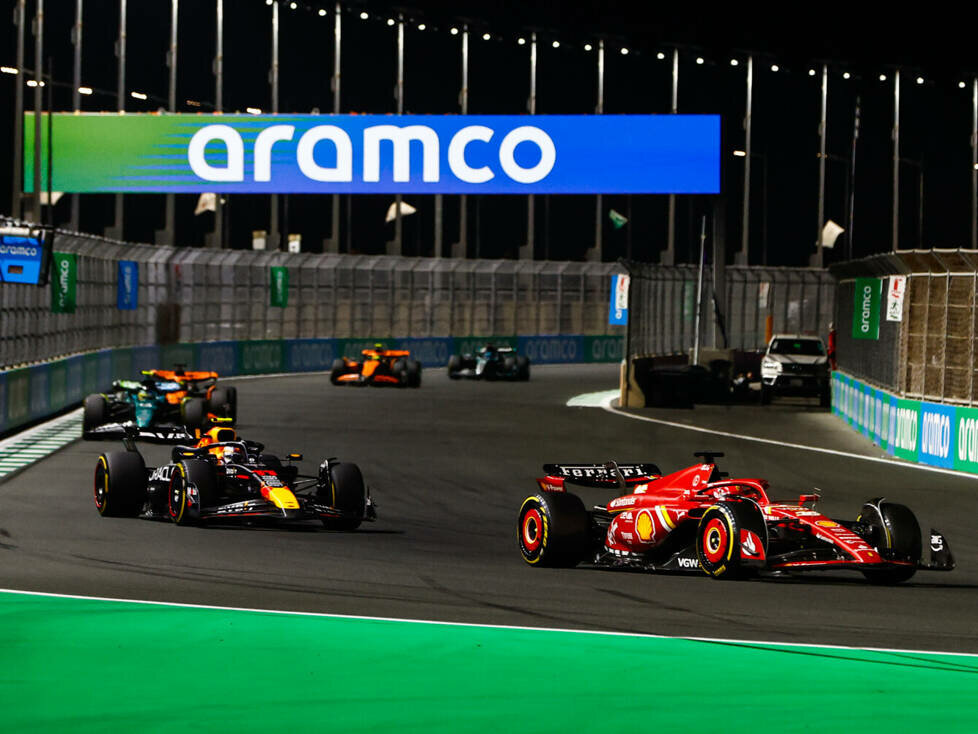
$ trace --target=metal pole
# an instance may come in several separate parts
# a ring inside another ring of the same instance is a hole
[[[667,249],[660,255],[660,263],[666,265],[673,265],[675,261],[675,232],[676,198],[675,194],[670,194],[668,201],[668,218]],[[679,54],[677,49],[673,49],[672,58],[672,83],[670,112],[674,115],[678,113]]]
[[[214,63],[215,85],[215,113],[223,113],[223,0],[216,0],[216,50]],[[215,197],[216,206],[214,223],[213,246],[217,248],[225,247],[224,236],[224,208],[222,204],[222,197],[219,192]]]
[[[403,14],[399,14],[397,26],[397,73],[396,90],[397,114],[402,116],[404,97],[404,27]],[[402,230],[402,218],[401,213],[402,195],[398,193],[395,197],[395,223],[394,239],[387,251],[389,255],[403,255]]]
[[[275,1],[272,5],[272,54],[270,74],[271,94],[271,108],[272,114],[278,114],[279,110],[279,4]],[[270,212],[268,249],[286,249],[287,245],[282,240],[279,229],[279,208],[280,200],[278,194],[272,194],[270,198]]]
[[[971,249],[978,249],[978,77],[974,77],[973,82],[973,113],[971,142],[972,152],[972,165],[971,178],[972,182],[971,211]]]
[[[603,222],[602,218],[603,202],[603,196],[599,193],[596,197],[594,246],[587,251],[587,260],[601,262],[603,253]],[[604,40],[599,38],[597,69],[597,95],[596,114],[600,115],[604,113],[604,87],[605,57]]]
[[[700,249],[699,265],[697,286],[696,309],[694,320],[694,347],[692,365],[698,364],[699,349],[700,341],[700,325],[702,297],[703,276],[704,272],[706,228],[706,218],[704,214],[701,220]]]
[[[118,60],[117,85],[117,110],[122,114],[125,110],[125,77],[126,55],[127,0],[120,0],[119,7],[119,31],[116,52]],[[107,235],[119,239],[123,239],[124,229],[124,202],[122,194],[116,194],[114,198],[114,222],[111,228],[107,231]]]
[[[895,74],[894,87],[894,119],[892,132],[893,144],[893,182],[892,205],[892,251],[898,251],[899,239],[898,225],[899,219],[899,114],[900,90],[900,73],[898,69]]]
[[[333,114],[340,114],[341,66],[341,22],[342,10],[339,2],[335,3],[334,32],[334,71],[332,79],[333,103]],[[340,252],[340,199],[338,194],[332,194],[332,208],[330,246],[330,252]]]
[[[41,85],[43,78],[42,68],[44,4],[42,0],[37,0],[34,30],[35,42],[35,54],[34,77],[36,83],[34,87],[34,165],[33,178],[32,221],[37,224],[41,224],[41,152],[42,148],[41,125],[42,95],[43,89]]]
[[[170,43],[166,60],[169,71],[168,88],[168,112],[173,113],[177,112],[176,101],[178,59],[178,24],[179,0],[171,0],[171,24]],[[165,201],[165,223],[162,237],[158,236],[156,240],[157,244],[175,245],[175,194],[167,193]]]
[[[83,27],[83,0],[76,0],[76,14],[75,23],[72,30],[71,40],[74,47],[73,84],[72,97],[73,108],[76,113],[80,112],[81,100],[79,89],[81,82],[82,43]],[[71,194],[71,210],[69,228],[74,231],[78,231],[80,216],[80,199],[78,194]]]
[[[856,160],[857,142],[859,137],[861,100],[857,95],[854,116],[854,120],[852,142],[850,158],[849,189],[849,210],[847,238],[848,252],[848,258],[852,260],[853,254],[854,212],[856,172]]]
[[[54,84],[53,61],[49,55],[48,60],[47,87],[47,101],[46,105],[47,115],[47,131],[46,181],[47,205],[46,215],[47,223],[52,229],[54,225],[53,186],[53,92]]]
[[[819,133],[820,141],[819,164],[819,188],[816,239],[816,254],[813,262],[813,266],[821,268],[823,264],[822,231],[824,224],[824,209],[825,187],[827,115],[827,89],[828,83],[827,64],[823,64],[822,69],[820,116]]]
[[[23,187],[23,128],[25,75],[24,62],[24,42],[26,18],[26,0],[18,0],[15,9],[15,23],[17,27],[17,43],[16,60],[18,73],[15,88],[14,123],[14,140],[11,200],[11,215],[15,217],[21,216],[21,206]]]
[[[534,195],[530,194],[527,198],[527,228],[526,243],[520,250],[520,259],[534,259],[535,231],[534,211],[535,203]],[[531,115],[536,114],[536,82],[537,60],[537,37],[534,30],[531,34],[530,65],[530,92],[528,110]]]
[[[745,136],[745,156],[742,217],[742,236],[741,249],[737,259],[738,264],[749,265],[749,226],[750,198],[751,150],[752,95],[753,79],[753,65],[752,56],[748,56],[747,63],[746,88],[746,100],[744,124]]]
[[[468,49],[469,31],[466,23],[462,31],[462,85],[460,95],[461,114],[465,116],[468,112]],[[457,247],[453,253],[454,257],[466,258],[467,254],[467,212],[467,195],[461,194],[459,202],[459,231]]]

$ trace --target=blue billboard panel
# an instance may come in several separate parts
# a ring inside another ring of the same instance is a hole
[[[119,260],[118,265],[118,278],[117,309],[122,310],[135,310],[138,306],[139,264],[135,261]]]
[[[44,244],[43,237],[39,232],[19,227],[2,227],[0,231],[0,282],[13,283],[36,284],[41,282],[44,259]]]
[[[327,115],[55,114],[53,120],[54,138],[61,140],[53,168],[54,190],[81,193],[110,192],[348,193],[543,194],[633,193],[640,194],[717,194],[720,189],[720,117],[716,115]],[[25,187],[33,187],[32,158],[25,157]],[[25,124],[25,149],[30,150],[33,125]]]

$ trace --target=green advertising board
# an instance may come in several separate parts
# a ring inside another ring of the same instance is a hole
[[[76,305],[77,261],[75,253],[63,253],[55,252],[53,255],[51,285],[51,311],[55,313],[74,313]]]
[[[955,407],[955,421],[956,435],[954,443],[954,455],[953,468],[957,470],[978,473],[978,408]]]
[[[852,339],[878,340],[881,302],[882,280],[878,278],[855,278],[852,330]]]
[[[285,308],[288,302],[289,274],[287,268],[283,266],[272,266],[270,269],[270,306]]]

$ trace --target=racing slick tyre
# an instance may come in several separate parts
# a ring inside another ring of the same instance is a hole
[[[518,377],[516,357],[510,356],[506,356],[503,360],[501,374],[496,374],[497,377],[501,376],[507,378]]]
[[[180,408],[181,412],[181,419],[183,423],[187,428],[192,429],[202,428],[206,418],[207,412],[205,400],[201,398],[187,398],[182,403]]]
[[[579,497],[568,493],[542,493],[528,497],[521,506],[518,518],[517,537],[522,557],[527,564],[540,567],[573,567],[587,558],[590,550],[590,517]]]
[[[907,507],[901,504],[886,502],[878,498],[868,501],[863,507],[856,521],[872,527],[872,537],[868,540],[875,545],[885,559],[908,562],[914,564],[881,570],[866,570],[862,573],[871,583],[885,585],[897,584],[908,580],[915,574],[921,557],[922,547],[920,526],[913,512]]]
[[[335,385],[339,384],[339,378],[346,373],[346,364],[344,360],[340,358],[336,358],[332,364],[330,374],[330,382]]]
[[[201,507],[213,504],[217,494],[217,486],[214,468],[208,461],[189,459],[177,464],[171,476],[167,506],[169,518],[178,525],[196,525],[199,521]]]
[[[460,375],[458,373],[462,368],[462,360],[460,356],[456,354],[450,356],[447,366],[447,374],[450,379],[459,379]]]
[[[94,501],[101,516],[134,517],[138,516],[146,499],[147,475],[144,460],[138,452],[114,451],[101,454],[96,465],[94,479]]]
[[[530,378],[530,360],[525,356],[519,354],[516,358],[516,364],[518,379],[521,381],[528,381]]]
[[[322,524],[329,530],[351,531],[359,527],[364,517],[366,501],[366,491],[362,475],[358,466],[352,463],[330,464],[329,485],[320,487],[317,492],[318,498],[336,509],[346,513],[347,517],[337,518],[321,517]]]
[[[712,578],[742,578],[758,567],[763,565],[766,557],[767,535],[766,525],[761,510],[751,501],[722,501],[707,509],[698,524],[696,540],[696,552],[701,569]]]
[[[235,387],[218,388],[213,389],[207,403],[207,411],[216,415],[231,418],[233,422],[236,419],[237,399]]]
[[[407,386],[414,388],[420,387],[421,381],[422,366],[417,360],[408,360],[406,364]]]
[[[105,423],[107,419],[108,408],[106,398],[99,394],[93,394],[86,397],[83,404],[83,432],[86,432]]]

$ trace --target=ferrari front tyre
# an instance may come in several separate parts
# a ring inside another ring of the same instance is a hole
[[[330,465],[329,480],[328,486],[319,487],[317,497],[331,507],[344,513],[344,517],[321,517],[322,522],[326,529],[348,531],[355,530],[361,523],[364,517],[366,501],[366,489],[359,467],[352,463],[343,462]]]
[[[105,423],[107,419],[108,406],[105,397],[99,394],[93,394],[86,397],[83,404],[83,432],[88,431]]]
[[[201,507],[213,504],[217,494],[217,485],[214,467],[207,461],[190,459],[177,464],[171,476],[168,494],[167,508],[170,519],[178,525],[193,525],[199,523]]]
[[[449,359],[447,366],[448,377],[452,379],[457,379],[461,376],[457,373],[462,369],[462,360],[460,356],[454,353]]]
[[[203,427],[207,412],[206,407],[205,400],[201,398],[186,398],[182,403],[180,408],[181,412],[181,420],[186,427],[193,429]]]
[[[413,360],[408,360],[406,365],[407,385],[414,388],[420,387],[421,383],[422,366],[419,361]]]
[[[864,505],[856,521],[872,527],[872,542],[886,560],[902,562],[908,564],[881,570],[866,570],[862,573],[870,582],[883,585],[891,585],[909,580],[916,572],[922,553],[921,533],[919,524],[913,512],[905,505],[883,501],[882,498],[871,500]]]
[[[147,484],[147,474],[142,456],[138,452],[120,451],[102,453],[97,462],[94,475],[94,501],[101,516],[134,517],[140,513],[146,498]]]
[[[546,567],[573,567],[586,559],[590,550],[589,532],[590,528],[590,517],[579,497],[566,493],[542,493],[528,497],[521,506],[517,524],[517,540],[523,560],[531,566]]]
[[[346,373],[346,364],[343,359],[337,358],[332,363],[330,375],[330,382],[335,385],[339,383],[339,378]]]
[[[707,509],[697,524],[696,549],[700,568],[708,575],[714,578],[741,578],[753,567],[762,566],[766,557],[767,534],[765,521],[759,508],[754,503],[747,501],[726,502],[722,501]]]
[[[528,381],[530,378],[530,360],[525,356],[519,354],[516,358],[516,364],[518,379],[522,381]]]

